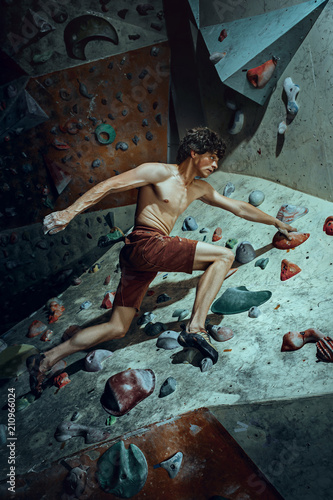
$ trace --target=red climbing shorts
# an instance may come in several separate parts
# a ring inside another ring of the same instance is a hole
[[[164,234],[161,230],[154,228],[142,226],[136,226],[132,232],[125,239],[125,244],[120,253],[121,278],[119,283],[114,301],[114,305],[133,307],[138,310],[150,284],[156,276],[158,272],[181,272],[192,274],[193,268],[194,258],[197,241],[176,236],[172,237]]]

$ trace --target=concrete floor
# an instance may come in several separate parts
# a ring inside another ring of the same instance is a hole
[[[254,265],[255,261],[239,266],[237,272],[225,281],[218,296],[229,287],[245,286],[250,290],[271,290],[272,298],[260,307],[262,314],[258,319],[249,318],[246,312],[224,317],[210,313],[208,317],[211,323],[231,327],[235,337],[224,343],[215,343],[220,353],[219,361],[210,371],[202,373],[198,367],[191,364],[176,363],[172,356],[182,348],[171,351],[156,348],[156,338],[148,337],[134,320],[126,338],[101,345],[115,352],[105,362],[102,372],[90,373],[83,371],[84,353],[78,353],[67,359],[70,384],[58,391],[53,387],[46,389],[42,397],[16,415],[17,449],[16,474],[44,470],[50,463],[85,447],[82,438],[70,439],[64,446],[54,440],[54,433],[59,423],[70,418],[74,411],[81,411],[80,424],[103,426],[107,415],[99,401],[106,381],[110,376],[129,368],[151,368],[156,374],[156,388],[153,394],[109,428],[114,437],[200,407],[208,407],[249,455],[286,500],[326,499],[330,497],[332,482],[329,466],[333,457],[331,448],[332,384],[332,364],[316,361],[316,345],[308,344],[298,351],[281,353],[282,336],[289,331],[302,331],[311,327],[317,328],[327,335],[331,335],[332,276],[333,272],[332,239],[321,230],[326,217],[333,215],[333,204],[272,182],[240,175],[216,172],[209,181],[220,193],[229,180],[237,187],[231,197],[247,201],[251,190],[260,189],[265,193],[266,199],[259,208],[275,216],[282,203],[306,206],[310,212],[292,224],[301,232],[310,232],[310,238],[300,246],[288,252],[271,248],[271,241],[276,231],[274,227],[249,222],[198,202],[193,203],[178,221],[172,233],[201,241],[204,235],[198,232],[203,226],[208,227],[207,242],[211,241],[212,233],[217,226],[223,227],[222,239],[214,245],[224,245],[229,238],[251,241],[259,256],[270,258],[265,271]],[[120,273],[115,272],[118,256],[122,243],[117,243],[100,260],[101,268],[96,274],[84,273],[80,287],[71,286],[61,297],[66,309],[63,315],[52,327],[54,334],[47,346],[37,338],[25,338],[29,325],[35,319],[47,322],[46,311],[40,310],[11,329],[2,338],[9,344],[30,344],[43,351],[59,343],[64,330],[72,324],[87,325],[105,321],[110,313],[99,308],[105,292],[116,288]],[[155,320],[163,322],[168,329],[180,331],[180,325],[172,315],[175,309],[192,307],[199,271],[190,276],[178,273],[158,276],[150,286],[156,293],[144,299],[141,312],[154,310]],[[26,372],[16,378],[2,380],[1,390],[2,402],[6,402],[9,388],[15,388],[16,399],[30,391]],[[285,282],[280,281],[281,262],[285,257],[303,270],[298,275]],[[169,375],[177,380],[177,390],[166,398],[158,398],[159,388]],[[181,228],[184,218],[190,215],[195,218],[199,227],[195,232],[183,232]],[[5,479],[8,470],[7,455],[4,451],[1,455],[1,479]],[[166,292],[172,300],[156,305],[156,296]],[[79,312],[81,303],[89,299],[93,304],[90,309]],[[0,423],[7,423],[7,412],[5,403],[0,413]],[[112,276],[109,286],[102,285],[108,273]]]

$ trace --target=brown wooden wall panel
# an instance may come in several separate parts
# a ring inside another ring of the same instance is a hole
[[[1,190],[1,209],[11,206],[15,208],[16,216],[6,217],[6,227],[16,227],[39,221],[52,210],[64,209],[95,184],[147,161],[167,161],[168,96],[169,90],[169,44],[165,42],[157,45],[146,47],[35,78],[30,79],[26,89],[48,116],[49,120],[2,145],[6,165],[0,173],[0,184],[7,187]],[[108,197],[91,209],[96,210],[135,203],[137,194],[136,189]],[[72,180],[59,195],[47,167],[47,163],[63,170]],[[96,126],[104,123],[112,126],[117,134],[112,144],[100,144],[95,133]],[[116,148],[117,142],[125,142],[129,146],[126,151]],[[84,85],[91,98],[85,97],[80,90],[79,82]],[[58,149],[56,143],[68,144],[68,149]],[[100,159],[100,166],[93,168],[92,162]],[[147,131],[153,135],[151,141],[146,138]],[[44,189],[46,185],[49,191],[46,198]],[[134,135],[138,137],[137,145],[133,141]],[[141,124],[147,119],[148,126]]]

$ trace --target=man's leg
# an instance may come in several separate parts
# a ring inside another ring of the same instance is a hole
[[[205,329],[205,322],[210,307],[221,287],[227,273],[230,269],[234,260],[234,255],[232,251],[225,247],[216,246],[206,243],[198,242],[195,253],[193,266],[193,270],[205,270],[200,279],[197,286],[196,295],[191,317],[187,326],[188,333],[197,332],[201,329]]]
[[[231,267],[234,260],[234,254],[229,249],[200,242],[197,243],[193,265],[193,270],[204,270],[197,286],[196,296],[191,317],[185,331],[178,336],[178,342],[184,347],[192,347],[198,349],[204,357],[210,357],[215,365],[218,360],[218,351],[215,346],[211,343],[209,336],[205,330],[205,321],[210,307],[220,288],[227,273]]]
[[[88,327],[76,333],[72,338],[45,352],[40,362],[38,358],[33,369],[36,379],[35,383],[37,392],[41,392],[41,386],[45,377],[45,373],[56,363],[69,355],[82,350],[85,350],[97,344],[114,339],[122,338],[127,332],[130,326],[136,312],[135,307],[125,307],[116,305],[113,310],[112,315],[109,322],[94,326]]]

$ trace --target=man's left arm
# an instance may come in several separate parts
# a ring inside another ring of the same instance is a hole
[[[257,222],[269,225],[273,225],[283,234],[290,240],[289,232],[297,231],[297,229],[287,224],[255,207],[249,203],[239,200],[232,199],[224,196],[219,193],[205,181],[204,194],[198,199],[209,205],[224,209],[243,219],[255,222]]]

